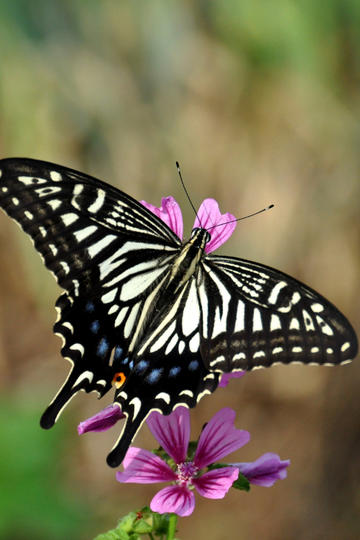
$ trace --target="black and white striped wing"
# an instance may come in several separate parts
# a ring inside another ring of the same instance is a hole
[[[294,362],[331,365],[345,363],[356,357],[358,347],[355,332],[345,317],[328,301],[310,288],[293,278],[279,271],[260,264],[237,258],[216,256],[208,256],[203,260],[199,290],[199,295],[202,315],[201,342],[200,350],[205,365],[209,370],[227,372],[267,367],[279,362],[285,364]]]
[[[54,164],[28,159],[6,159],[0,161],[0,205],[22,228],[30,237],[48,269],[52,271],[60,286],[67,291],[57,300],[58,320],[53,330],[63,338],[62,355],[73,363],[68,379],[41,419],[43,427],[51,427],[67,402],[80,390],[98,391],[101,396],[110,388],[113,374],[131,349],[131,344],[152,299],[159,288],[166,273],[181,244],[178,238],[164,223],[137,201],[111,186],[84,174]]]
[[[107,459],[109,465],[116,466],[120,464],[134,436],[151,410],[157,410],[167,415],[177,406],[195,407],[202,397],[215,391],[218,384],[219,374],[208,370],[203,363],[200,351],[200,335],[199,331],[201,318],[199,301],[197,291],[197,278],[194,276],[183,285],[174,298],[169,298],[165,306],[148,326],[146,333],[131,362],[131,371],[124,386],[116,394],[115,399],[127,417],[120,437]]]

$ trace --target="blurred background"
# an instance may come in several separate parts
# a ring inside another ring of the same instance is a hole
[[[348,316],[358,331],[360,327],[359,280],[360,273],[359,216],[360,178],[360,3],[356,0],[300,1],[220,0],[193,2],[87,0],[37,1],[0,2],[0,157],[25,156],[60,163],[99,177],[136,197],[159,205],[161,196],[174,195],[183,208],[186,233],[190,232],[194,217],[178,180],[174,160],[180,160],[183,175],[196,207],[205,196],[217,198],[222,209],[240,217],[274,202],[274,210],[240,223],[222,252],[273,265],[318,289]],[[111,395],[98,402],[94,394],[78,396],[67,408],[57,425],[48,432],[40,430],[39,417],[67,374],[68,366],[60,355],[60,340],[52,334],[55,301],[60,291],[23,233],[2,213],[0,225],[0,540],[87,540],[116,525],[119,516],[149,503],[158,486],[120,486],[104,460],[118,433],[118,426],[103,434],[77,435],[76,424],[111,402]],[[179,521],[179,538],[292,540],[360,538],[360,449],[359,398],[360,359],[348,366],[333,368],[290,366],[254,372],[207,397],[192,412],[193,437],[197,437],[203,423],[224,405],[237,410],[237,427],[251,431],[251,442],[232,456],[234,461],[251,461],[270,450],[292,460],[287,479],[268,489],[254,486],[249,494],[233,490],[223,501],[198,498],[194,515]],[[145,426],[135,444],[151,449],[155,443]]]

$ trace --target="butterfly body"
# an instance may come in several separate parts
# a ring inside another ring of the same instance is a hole
[[[97,392],[100,398],[115,386],[115,398],[126,418],[120,438],[107,459],[113,467],[121,462],[135,434],[152,409],[168,414],[179,405],[194,407],[203,396],[215,391],[222,373],[266,367],[278,363],[296,362],[333,365],[349,362],[357,354],[357,338],[349,322],[332,304],[310,288],[290,276],[266,266],[243,259],[209,254],[209,247],[219,229],[207,225],[208,216],[204,217],[200,227],[195,227],[189,240],[183,245],[175,232],[141,203],[111,186],[82,173],[50,163],[20,158],[0,160],[0,206],[30,235],[36,248],[64,291],[57,301],[58,318],[53,330],[63,338],[62,354],[72,365],[68,378],[42,417],[41,426],[50,428],[72,397],[79,391]]]

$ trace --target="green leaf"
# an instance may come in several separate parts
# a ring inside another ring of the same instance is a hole
[[[250,484],[248,479],[243,475],[239,472],[239,476],[237,480],[233,483],[232,487],[239,490],[250,491]]]

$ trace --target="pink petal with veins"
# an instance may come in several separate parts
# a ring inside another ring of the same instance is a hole
[[[195,505],[195,497],[193,492],[186,488],[175,485],[164,488],[155,495],[150,504],[151,511],[157,512],[161,514],[166,513],[175,513],[180,516],[189,516],[193,512]]]
[[[87,432],[93,431],[98,432],[105,431],[111,428],[119,420],[126,417],[121,410],[120,406],[115,404],[111,404],[98,413],[91,417],[80,423],[77,429],[79,434],[80,435]]]
[[[194,458],[194,463],[197,467],[202,468],[220,459],[243,446],[250,440],[250,434],[244,430],[239,430],[234,427],[235,411],[229,408],[223,408],[215,414],[202,431]]]
[[[155,411],[151,413],[147,420],[148,426],[154,436],[163,448],[174,460],[177,464],[183,462],[186,457],[190,435],[190,414],[188,409],[182,406],[176,408],[170,415],[165,416]]]
[[[239,470],[235,467],[222,467],[224,468],[214,469],[207,472],[200,477],[192,480],[192,482],[199,494],[205,497],[213,499],[219,499],[223,498],[231,487],[233,483],[239,477]]]
[[[221,214],[217,201],[213,199],[209,198],[203,201],[198,211],[194,224],[194,228],[203,228],[208,230],[211,236],[211,240],[206,245],[205,252],[209,253],[215,250],[228,240],[236,228],[235,216],[229,213]]]
[[[161,458],[146,450],[134,447],[130,447],[126,454],[123,463],[124,467],[124,471],[118,471],[116,474],[116,478],[119,482],[126,483],[130,482],[135,483],[152,483],[170,481],[174,481],[178,478],[175,473]]]
[[[139,202],[168,225],[173,232],[182,240],[183,236],[183,224],[182,213],[179,205],[175,199],[171,196],[167,197],[163,197],[161,203],[161,207],[156,207],[150,203],[143,200]]]

